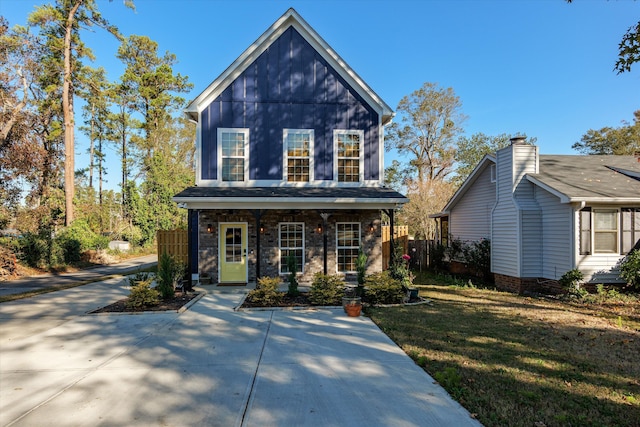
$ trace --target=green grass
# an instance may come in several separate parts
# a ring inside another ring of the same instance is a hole
[[[572,303],[527,297],[457,283],[453,285],[439,285],[437,277],[418,277],[421,281],[420,295],[432,300],[432,304],[407,307],[368,308],[368,315],[407,353],[480,421],[487,426],[640,426],[640,304],[637,299],[623,303]]]

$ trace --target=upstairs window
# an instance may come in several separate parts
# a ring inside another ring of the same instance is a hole
[[[335,130],[334,134],[336,174],[338,182],[358,182],[362,181],[363,173],[363,152],[364,132],[355,130]]]
[[[313,130],[306,130],[284,129],[284,169],[287,182],[309,182],[313,180],[313,140],[314,134]]]
[[[221,179],[224,182],[241,182],[246,180],[247,174],[248,162],[247,158],[249,133],[249,129],[218,129],[218,139]]]

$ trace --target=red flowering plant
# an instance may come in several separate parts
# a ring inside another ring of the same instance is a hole
[[[409,265],[410,259],[411,261],[411,256],[407,254],[402,254],[402,247],[397,245],[396,252],[392,265],[390,267],[390,273],[393,278],[400,281],[404,287],[408,289],[408,288],[412,287],[414,277],[410,270]]]

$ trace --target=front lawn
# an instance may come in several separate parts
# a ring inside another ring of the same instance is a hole
[[[570,303],[550,299],[526,297],[492,290],[431,284],[419,286],[421,296],[433,300],[431,305],[368,309],[368,313],[384,332],[444,387],[457,400],[486,426],[640,426],[640,303],[637,299],[631,302],[598,304]]]

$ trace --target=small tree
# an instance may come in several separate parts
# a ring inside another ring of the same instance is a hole
[[[362,296],[363,294],[366,271],[367,257],[361,245],[356,260],[357,282],[358,284],[356,290],[356,296]]]
[[[294,297],[299,295],[298,287],[297,274],[297,261],[295,256],[293,252],[289,252],[287,259],[287,265],[289,273],[288,279],[289,283],[288,290],[288,296]]]

